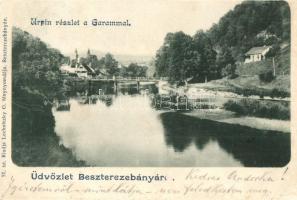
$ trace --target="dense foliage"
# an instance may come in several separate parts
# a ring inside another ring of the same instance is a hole
[[[87,55],[84,59],[84,57],[80,58],[80,63],[84,65],[87,65],[93,68],[96,72],[96,74],[114,75],[118,75],[119,73],[118,62],[114,57],[112,54],[108,53],[103,57],[99,59],[98,60],[97,56],[90,53],[90,50],[88,50]],[[75,59],[71,62],[74,63]]]
[[[192,37],[182,32],[168,33],[165,38],[163,44],[157,52],[155,62],[157,75],[161,77],[166,76],[172,81],[184,81],[188,79],[193,78],[199,81],[221,78],[226,76],[230,78],[236,77],[235,71],[236,65],[236,61],[242,62],[247,51],[252,47],[257,46],[270,45],[274,48],[268,54],[269,57],[276,56],[280,49],[279,46],[282,41],[286,41],[290,39],[290,10],[288,4],[283,1],[245,1],[238,5],[224,16],[206,32],[199,31]]]
[[[268,72],[264,72],[260,74],[259,75],[259,79],[264,82],[270,82],[275,78],[272,71],[266,71]]]
[[[286,102],[264,102],[260,100],[257,100],[245,98],[238,101],[234,100],[230,100],[224,104],[224,108],[231,111],[235,112],[241,115],[245,115],[269,118],[286,120],[290,119],[290,108],[288,103]]]
[[[28,33],[17,28],[13,28],[12,37],[12,59],[13,81],[13,96],[17,98],[19,90],[25,90],[29,93],[35,93],[50,99],[57,95],[57,92],[60,91],[62,83],[60,76],[59,67],[63,61],[64,57],[57,49],[50,48],[43,42],[38,38],[34,37]]]
[[[189,78],[193,78],[201,80],[207,80],[208,77],[216,77],[218,73],[215,63],[216,57],[216,53],[213,48],[210,40],[206,34],[202,31],[199,31],[192,37],[182,32],[172,33],[168,33],[165,38],[164,44],[158,51],[156,57],[156,71],[159,76],[168,76],[170,81],[184,81]]]
[[[12,80],[13,86],[12,90],[13,94],[12,101],[12,159],[15,164],[22,166],[47,166],[51,165],[58,166],[80,166],[85,164],[76,160],[71,151],[58,144],[58,138],[54,131],[54,127],[55,121],[51,110],[52,106],[51,103],[53,98],[63,94],[63,84],[59,70],[61,63],[65,62],[65,58],[58,50],[50,48],[38,38],[34,37],[28,33],[17,28],[13,28],[12,33],[12,71],[13,69]]]
[[[220,46],[225,46],[232,47],[235,57],[243,59],[244,53],[249,49],[254,46],[270,45],[275,43],[277,39],[284,40],[290,40],[290,9],[288,5],[285,1],[245,1],[237,6],[220,19],[219,23],[212,26],[208,33],[213,43]],[[265,38],[264,36],[258,34],[262,31],[269,33],[272,37]]]
[[[242,87],[231,84],[228,84],[230,88],[225,91],[231,92],[236,94],[241,95],[245,97],[255,96],[259,96],[261,98],[267,97],[276,98],[285,98],[290,97],[290,92],[286,91],[282,89],[276,88],[269,89],[258,87],[250,87],[252,86],[246,87]]]
[[[146,77],[147,73],[147,71],[148,67],[146,66],[141,66],[136,63],[130,63],[128,67],[122,66],[120,70],[120,76],[125,77]]]

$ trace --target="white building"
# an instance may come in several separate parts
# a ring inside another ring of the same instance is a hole
[[[65,64],[60,67],[60,71],[65,74],[67,74],[71,76],[75,76],[85,78],[87,78],[88,76],[92,76],[96,74],[96,72],[91,66],[91,64],[87,65],[85,65],[81,64],[81,59],[78,54],[77,49],[75,49],[75,60],[74,66],[71,66],[69,62],[68,66],[67,64]],[[90,51],[88,49],[88,55],[90,55]]]
[[[65,74],[75,74],[75,69],[77,68],[73,67],[69,66],[71,65],[64,64],[60,67],[60,71]]]
[[[95,70],[88,66],[84,67],[86,66],[80,65],[75,65],[75,67],[72,67],[66,64],[65,64],[60,67],[60,71],[65,74],[73,75],[79,77],[88,77],[89,74],[94,73],[95,73]]]
[[[245,55],[246,59],[245,57],[245,63],[257,62],[258,61],[265,60],[266,56],[266,55],[269,51],[272,48],[269,46],[263,46],[261,47],[254,47],[249,50]]]

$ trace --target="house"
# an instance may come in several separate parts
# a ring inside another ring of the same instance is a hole
[[[60,67],[60,71],[64,74],[68,74],[69,76],[86,77],[95,75],[95,70],[90,66],[78,64],[74,65],[76,66],[72,66],[65,64]]]
[[[91,67],[91,63],[87,64],[82,64],[81,59],[78,54],[77,49],[75,49],[75,59],[74,59],[72,64],[70,64],[70,59],[68,64],[65,64],[60,67],[60,71],[64,74],[66,74],[70,76],[80,77],[85,78],[96,75],[96,71]],[[90,55],[90,51],[88,49],[88,55]]]
[[[265,60],[266,56],[266,55],[269,51],[271,48],[271,46],[263,46],[261,47],[254,47],[249,50],[245,55],[245,63],[257,62],[258,61]]]
[[[95,76],[96,75],[96,71],[91,67],[91,64],[87,65],[82,65],[80,66],[84,67],[85,70],[87,70],[87,75],[90,76]]]
[[[60,68],[61,73],[66,74],[75,74],[75,67],[71,67],[71,66],[67,64],[63,64]]]
[[[78,77],[82,77],[87,78],[88,76],[88,70],[82,65],[80,64],[76,66],[75,73],[76,73]]]

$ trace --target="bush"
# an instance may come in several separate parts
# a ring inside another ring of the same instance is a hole
[[[257,116],[258,117],[277,119],[287,120],[290,119],[290,108],[289,104],[282,102],[278,102],[266,101],[251,99],[245,98],[238,101],[232,100],[227,101],[224,105],[223,107],[227,110],[235,112],[241,115]]]
[[[267,58],[269,58],[277,56],[280,52],[280,46],[277,42],[276,44],[273,44],[271,49],[270,49],[266,55]]]
[[[272,71],[267,71],[269,72],[266,72],[259,74],[259,79],[264,82],[272,82],[270,81],[274,80],[275,76],[274,76]]]
[[[262,99],[265,97],[263,96],[269,96],[272,98],[278,97],[279,98],[283,98],[290,97],[290,93],[286,91],[281,90],[276,88],[271,89],[259,88],[244,88],[231,86],[233,87],[227,91],[235,93],[239,95],[244,95],[242,96],[248,97],[253,95],[258,96]]]
[[[227,110],[229,110],[240,114],[245,115],[248,113],[245,107],[241,105],[240,104],[239,102],[231,100],[230,100],[224,104],[223,107]]]
[[[234,79],[235,78],[239,76],[235,73],[236,69],[236,65],[232,64],[234,65],[229,64],[221,70],[223,71],[221,72],[223,77],[226,77],[230,79]]]

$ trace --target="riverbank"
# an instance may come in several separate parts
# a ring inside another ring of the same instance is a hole
[[[187,84],[187,86],[181,86],[177,87],[170,84],[164,81],[159,84],[159,89],[161,86],[161,92],[166,93],[171,92],[178,93],[181,95],[186,95],[190,97],[195,97],[203,95],[206,96],[213,96],[227,98],[245,98],[266,100],[277,101],[285,101],[289,102],[290,100],[288,88],[290,88],[290,86],[278,82],[274,84],[269,84],[265,85],[266,87],[260,85],[259,81],[256,81],[255,77],[246,77],[238,80],[234,80],[224,79],[215,80],[205,83],[199,83]],[[254,85],[248,85],[249,82],[254,82],[259,83],[259,88]],[[280,77],[280,80],[287,79]],[[283,88],[287,86],[288,87],[286,90]],[[280,84],[281,86],[275,87]]]
[[[170,93],[177,93],[180,95],[185,95],[189,98],[211,98],[216,99],[212,101],[217,107],[217,109],[205,109],[193,110],[193,111],[184,113],[184,114],[196,117],[201,119],[205,119],[232,124],[236,124],[246,126],[263,130],[271,130],[285,132],[287,133],[290,132],[290,120],[271,119],[249,115],[246,115],[225,110],[223,105],[227,102],[231,100],[238,100],[249,99],[252,101],[256,101],[260,100],[259,96],[253,96],[245,97],[241,95],[231,92],[229,92],[225,85],[215,84],[213,82],[192,84],[188,84],[187,86],[175,87],[167,83],[163,82],[159,87],[163,94]],[[267,104],[275,103],[279,102],[282,104],[289,104],[289,99],[273,99],[269,97],[265,97],[261,100],[261,104],[265,105],[267,100]]]
[[[63,145],[59,144],[59,138],[55,135],[47,134],[49,135],[31,136],[24,133],[23,135],[19,135],[15,132],[13,136],[12,143],[12,159],[15,164],[19,166],[28,167],[41,166],[50,167],[54,166],[55,167],[81,167],[86,166],[85,161],[77,161],[71,150],[64,147]]]
[[[23,97],[23,101],[18,100],[18,98],[14,98],[14,102],[12,108],[12,159],[15,164],[19,166],[29,167],[38,166],[46,166],[65,167],[69,166],[73,167],[86,166],[85,162],[76,160],[75,156],[71,150],[66,148],[59,142],[59,138],[54,131],[55,121],[51,111],[51,105],[44,106],[40,101],[39,96],[30,94],[21,96]],[[24,101],[24,97],[30,99],[30,101]]]
[[[256,117],[244,116],[239,117],[236,113],[222,109],[202,109],[198,110],[195,110],[191,112],[185,113],[184,114],[186,115],[195,117],[201,119],[206,119],[225,123],[232,124],[236,124],[253,128],[264,130],[269,130],[278,131],[286,133],[290,133],[290,121],[284,120],[269,119]]]

